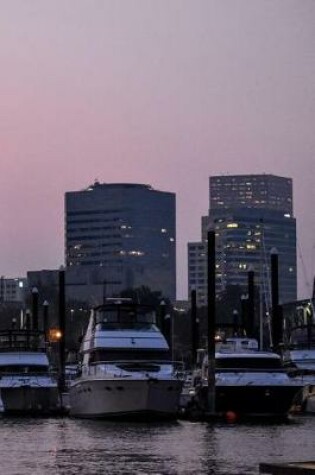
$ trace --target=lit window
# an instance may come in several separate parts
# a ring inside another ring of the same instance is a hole
[[[143,256],[144,254],[144,252],[135,250],[132,250],[131,252],[130,250],[128,254],[130,255],[137,256]]]
[[[227,226],[227,228],[238,228],[238,223],[228,223]]]

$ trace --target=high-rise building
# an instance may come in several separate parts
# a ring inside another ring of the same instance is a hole
[[[188,291],[190,296],[192,290],[196,290],[196,294],[197,302],[198,306],[207,306],[207,247],[206,236],[205,239],[201,241],[193,242],[188,242]]]
[[[209,178],[209,207],[210,211],[214,210],[236,208],[244,208],[265,209],[279,211],[285,214],[293,215],[292,188],[292,179],[266,174],[259,175],[235,175],[213,176]]]
[[[161,292],[172,300],[176,299],[176,198],[174,193],[158,191],[147,185],[126,183],[120,184],[103,184],[97,182],[82,191],[67,192],[65,196],[65,219],[66,223],[65,240],[65,252],[66,268],[89,269],[99,272],[101,268],[106,280],[107,293],[116,293],[126,288],[134,288],[144,285]]]
[[[206,262],[207,256],[206,232],[207,226],[215,230],[216,238],[216,289],[218,293],[223,291],[230,285],[239,285],[246,294],[247,288],[248,271],[251,267],[255,273],[256,284],[262,290],[266,304],[270,306],[270,253],[273,247],[277,249],[279,258],[279,296],[281,303],[296,300],[297,288],[296,244],[296,221],[293,216],[292,179],[269,175],[237,175],[235,176],[220,176],[210,177],[209,184],[210,207],[208,217],[202,217],[202,239],[200,243],[188,243],[188,280],[189,292],[195,287],[199,305],[206,304],[207,290],[207,267]]]

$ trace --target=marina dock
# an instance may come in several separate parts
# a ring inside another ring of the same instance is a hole
[[[315,461],[309,461],[307,462],[296,462],[276,464],[268,463],[264,463],[260,464],[259,469],[259,473],[263,474],[280,475],[315,475]]]

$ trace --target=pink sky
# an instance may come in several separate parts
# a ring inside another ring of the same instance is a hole
[[[299,297],[309,297],[315,270],[315,130],[315,0],[66,0],[2,0],[0,20],[1,107],[0,122],[1,159],[0,164],[0,274],[10,277],[24,276],[28,270],[59,267],[63,262],[63,196],[65,191],[81,189],[94,181],[148,183],[158,189],[175,192],[177,196],[178,298],[187,296],[187,241],[200,240],[200,219],[208,210],[208,176],[217,174],[270,173],[293,178],[295,211],[298,229]]]

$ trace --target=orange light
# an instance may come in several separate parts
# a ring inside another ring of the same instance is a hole
[[[58,342],[59,342],[62,337],[63,336],[61,331],[57,328],[51,328],[50,330],[49,328],[48,338],[49,342],[53,343]]]

